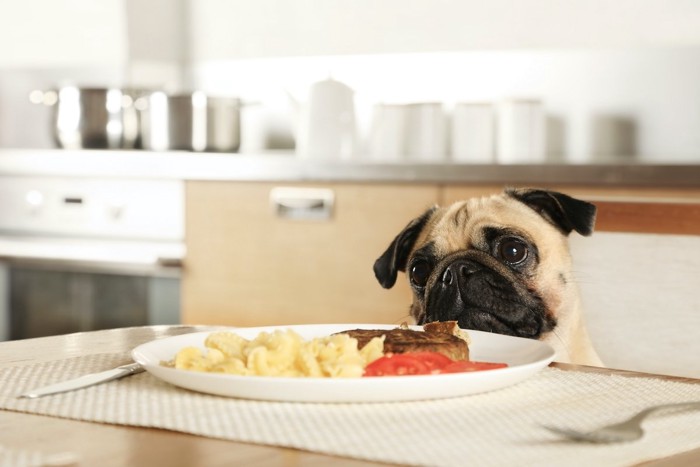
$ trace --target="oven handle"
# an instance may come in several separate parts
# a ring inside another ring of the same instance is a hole
[[[178,257],[157,257],[153,260],[138,261],[132,260],[125,261],[117,260],[112,260],[106,257],[100,258],[79,258],[71,257],[22,255],[4,254],[0,253],[0,261],[12,262],[21,261],[26,261],[50,263],[54,262],[84,264],[109,265],[130,265],[157,266],[167,268],[183,268],[183,259]]]
[[[182,268],[185,249],[183,244],[171,244],[166,248],[162,247],[157,249],[142,245],[138,248],[125,248],[113,244],[107,245],[89,245],[38,243],[31,243],[0,241],[0,261],[11,263],[77,266],[84,268],[93,268],[101,270],[112,270],[116,272],[138,269],[149,270],[177,270]]]
[[[21,267],[94,273],[137,275],[144,275],[156,277],[179,277],[183,268],[183,260],[179,258],[160,257],[153,261],[136,262],[132,261],[126,262],[120,262],[91,259],[46,258],[10,255],[0,255],[0,266],[4,264],[10,267]]]
[[[179,269],[183,267],[183,262],[182,258],[172,257],[158,257],[156,261],[157,265],[166,268],[177,268]]]

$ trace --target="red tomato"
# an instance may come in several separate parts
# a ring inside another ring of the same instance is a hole
[[[364,376],[394,376],[413,375],[430,374],[430,368],[420,360],[412,357],[408,354],[391,354],[380,358],[370,363],[365,369]]]
[[[442,368],[453,363],[453,360],[441,353],[437,352],[431,352],[427,351],[425,352],[411,352],[404,355],[417,359],[427,366],[431,373],[439,373]]]
[[[497,363],[466,361],[454,361],[439,352],[410,352],[401,354],[388,354],[370,363],[365,369],[364,376],[393,376],[439,374],[477,371],[508,367],[502,363]]]
[[[441,369],[440,373],[450,373],[467,372],[488,370],[507,367],[507,364],[503,363],[477,362],[475,361],[455,361]]]

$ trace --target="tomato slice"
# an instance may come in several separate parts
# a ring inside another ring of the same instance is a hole
[[[388,354],[370,363],[365,369],[364,376],[372,377],[383,376],[394,376],[440,374],[479,371],[507,367],[507,364],[501,363],[466,361],[454,361],[439,352],[410,352],[401,354]]]
[[[431,370],[428,366],[420,360],[408,354],[391,354],[380,358],[370,363],[365,369],[364,376],[394,376],[413,375],[430,374]]]
[[[440,369],[440,373],[452,373],[467,372],[489,370],[508,367],[508,365],[504,363],[478,362],[474,361],[456,361]]]
[[[441,353],[425,351],[426,352],[412,352],[404,354],[418,360],[427,366],[430,373],[439,373],[444,367],[453,363],[453,360]]]

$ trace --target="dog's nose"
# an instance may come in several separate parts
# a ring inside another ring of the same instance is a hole
[[[448,267],[444,272],[441,280],[444,284],[449,285],[452,283],[452,272],[450,267]]]
[[[479,265],[471,261],[461,260],[457,260],[450,264],[445,270],[442,275],[441,280],[445,285],[451,285],[456,276],[458,277],[464,278],[476,272],[480,269]]]

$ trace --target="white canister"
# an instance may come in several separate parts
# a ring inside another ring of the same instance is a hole
[[[406,138],[407,106],[400,104],[376,104],[373,109],[371,125],[368,140],[368,154],[370,159],[374,161],[398,162],[405,159],[406,146],[405,144]]]
[[[407,111],[405,132],[406,154],[408,160],[418,162],[442,162],[446,159],[447,151],[447,129],[445,112],[442,103],[416,103],[407,105]]]
[[[451,156],[453,161],[469,163],[493,163],[495,159],[495,106],[490,103],[481,103],[463,102],[455,104],[452,114],[451,129]]]
[[[545,143],[545,115],[541,101],[533,99],[506,100],[500,104],[498,109],[497,132],[497,162],[502,163],[537,163],[544,162],[546,158]]]
[[[303,157],[318,159],[350,159],[356,154],[358,139],[353,90],[349,86],[333,79],[326,79],[312,85],[306,103],[301,106],[300,124],[297,141],[297,152]]]

